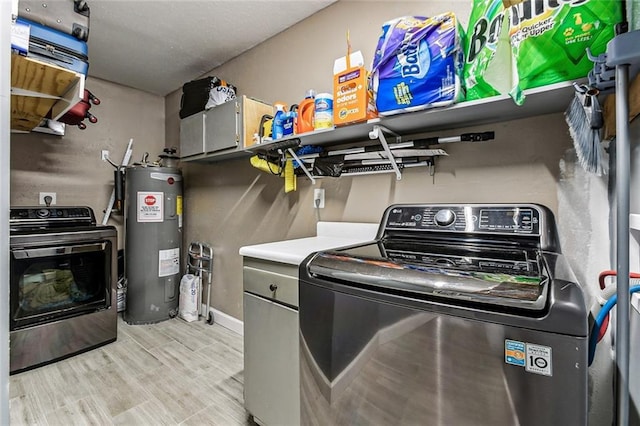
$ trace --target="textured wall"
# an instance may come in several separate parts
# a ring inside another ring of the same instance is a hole
[[[435,176],[429,176],[426,168],[408,169],[400,182],[391,174],[320,180],[314,187],[306,178],[298,178],[298,192],[285,194],[282,179],[256,170],[244,159],[212,164],[182,163],[185,174],[185,237],[187,241],[206,241],[212,244],[216,255],[212,304],[216,308],[237,317],[242,318],[242,263],[238,251],[241,246],[314,235],[316,218],[313,206],[313,187],[326,188],[326,208],[320,211],[321,219],[331,221],[379,222],[384,210],[389,204],[403,202],[538,202],[557,210],[556,182],[559,178],[559,160],[571,144],[566,135],[566,125],[561,115],[557,114],[461,130],[496,130],[496,140],[482,144],[453,144],[446,147],[449,156],[437,160]],[[545,139],[540,138],[535,130],[545,126]]]
[[[38,192],[57,192],[57,205],[87,205],[93,208],[99,223],[102,219],[113,187],[113,166],[101,161],[101,149],[109,150],[111,159],[118,164],[122,161],[129,139],[134,138],[132,161],[139,161],[145,151],[150,153],[150,159],[155,159],[165,146],[164,123],[165,119],[164,98],[101,80],[89,78],[85,86],[101,100],[101,104],[92,107],[91,112],[100,120],[95,124],[88,123],[85,131],[73,126],[67,126],[63,137],[34,132],[27,134],[11,134],[11,205],[38,205]],[[119,246],[123,248],[122,216],[113,215],[110,224],[118,226]]]

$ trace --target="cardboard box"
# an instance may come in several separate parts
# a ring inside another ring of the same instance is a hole
[[[334,125],[338,126],[363,121],[377,117],[371,93],[368,90],[368,79],[369,73],[365,68],[362,52],[358,51],[350,54],[348,62],[346,56],[336,60],[334,64],[333,99],[333,109]]]

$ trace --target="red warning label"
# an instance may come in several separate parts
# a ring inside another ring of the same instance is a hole
[[[164,194],[161,192],[137,192],[137,222],[163,222],[164,218],[164,211],[163,206]]]

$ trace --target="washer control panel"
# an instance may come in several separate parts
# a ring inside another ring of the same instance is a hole
[[[436,205],[402,205],[392,206],[387,210],[384,221],[387,230],[444,231],[494,233],[503,234],[520,234],[539,235],[542,215],[537,205]]]
[[[42,226],[55,226],[63,224],[67,225],[72,224],[95,224],[95,217],[91,208],[87,207],[46,207],[12,207],[10,210],[10,223],[13,227],[22,225],[27,226],[36,224]]]

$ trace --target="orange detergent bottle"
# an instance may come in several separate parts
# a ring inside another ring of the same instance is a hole
[[[314,129],[315,96],[316,95],[315,90],[311,89],[306,92],[305,99],[300,102],[297,110],[298,114],[296,126],[296,133],[298,134],[313,131]]]

